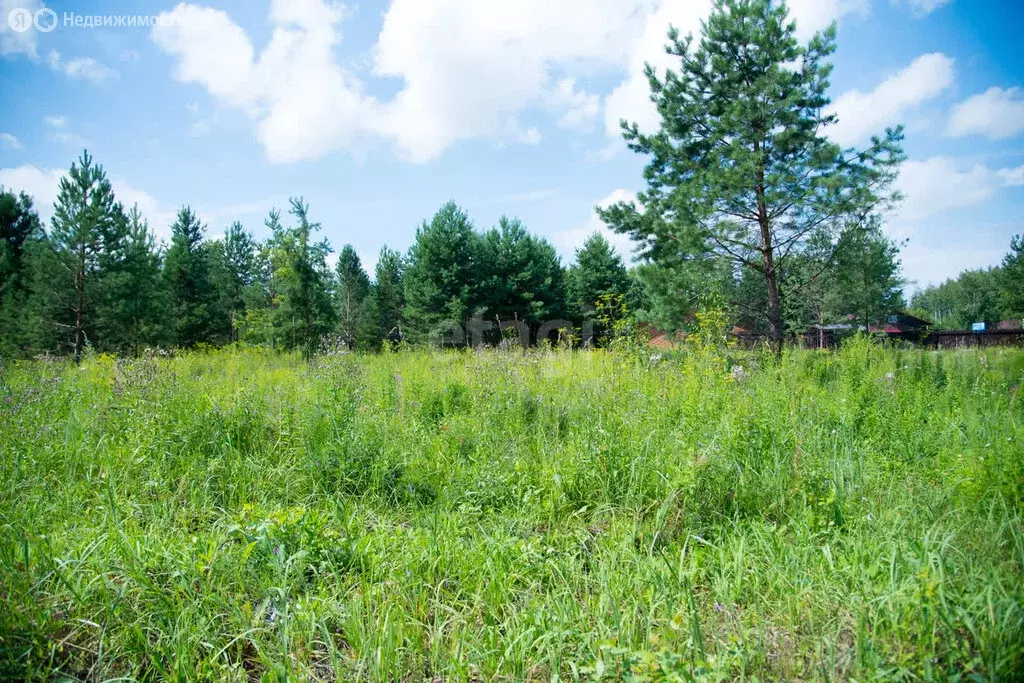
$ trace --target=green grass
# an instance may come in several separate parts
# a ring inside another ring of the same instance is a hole
[[[692,351],[655,362],[648,353],[557,352],[396,353],[373,357],[335,356],[312,361],[255,351],[229,351],[156,359],[7,364],[0,386],[0,678],[196,680],[568,680],[1016,678],[1024,668],[1024,492],[1022,351],[900,352],[854,342],[838,353],[792,352],[782,358]]]

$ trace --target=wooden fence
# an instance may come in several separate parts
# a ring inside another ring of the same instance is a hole
[[[901,339],[921,346],[933,348],[964,348],[1010,346],[1024,346],[1024,329],[995,329],[982,332],[975,332],[968,330],[946,330],[932,331],[925,334],[909,333],[898,335],[887,335],[891,339]],[[829,349],[836,348],[842,341],[832,330],[811,330],[788,337],[789,342],[805,348]],[[754,333],[741,333],[730,335],[738,347],[748,349],[767,344],[769,340],[766,335]]]
[[[959,348],[1005,346],[1024,346],[1024,329],[995,329],[981,332],[976,332],[968,330],[942,330],[929,332],[922,340],[923,345],[935,348]]]

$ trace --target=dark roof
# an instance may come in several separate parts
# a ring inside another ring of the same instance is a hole
[[[920,324],[930,326],[935,324],[932,321],[916,316],[907,312],[903,310],[896,310],[895,314],[903,318],[918,322]]]

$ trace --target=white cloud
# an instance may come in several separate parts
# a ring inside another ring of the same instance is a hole
[[[89,146],[88,141],[79,134],[67,131],[56,131],[48,134],[48,140],[73,147],[84,148]]]
[[[829,26],[832,22],[837,21],[849,14],[866,14],[870,8],[870,0],[788,0],[787,4],[790,11],[790,18],[797,22],[797,37],[801,42],[806,42],[817,32]]]
[[[900,221],[920,221],[953,210],[977,205],[991,198],[1000,188],[1024,185],[1024,166],[994,170],[979,164],[962,169],[955,159],[944,156],[938,156],[922,161],[911,160],[904,163],[896,186],[906,197],[896,212]]]
[[[171,236],[171,228],[177,213],[176,209],[161,202],[146,191],[135,188],[116,178],[112,178],[111,182],[116,199],[123,204],[126,210],[136,204],[141,213],[148,222],[149,228],[158,239],[169,241]]]
[[[10,150],[19,150],[23,149],[23,146],[19,139],[13,134],[5,132],[0,132],[0,148]]]
[[[961,240],[933,239],[923,235],[921,239],[913,238],[901,249],[900,258],[904,275],[911,283],[911,289],[916,291],[933,284],[937,284],[967,269],[987,268],[1000,262],[1006,251],[1006,244],[1000,240],[998,244],[987,245],[979,243],[975,235],[967,234]],[[987,239],[983,242],[995,241]]]
[[[15,9],[25,9],[33,16],[43,5],[37,0],[0,0],[0,56],[10,56],[22,54],[34,60],[38,58],[37,44],[38,32],[33,26],[25,31],[16,31],[10,26],[8,18]]]
[[[393,140],[405,157],[421,163],[435,158],[456,141],[481,138],[536,144],[541,131],[521,125],[519,113],[530,108],[551,110],[561,126],[585,130],[600,114],[600,98],[578,87],[566,74],[605,73],[622,69],[656,0],[527,0],[515,3],[469,3],[458,0],[396,0],[388,8],[373,52],[372,69],[374,76],[399,80],[398,93],[386,103],[363,94],[362,82],[336,62],[334,51],[340,41],[341,11],[318,0],[272,0],[270,17],[273,30],[270,43],[258,53],[246,33],[225,12],[185,3],[162,15],[151,36],[159,47],[176,58],[174,74],[179,81],[198,83],[222,103],[246,111],[256,123],[259,138],[272,161],[291,161],[315,158],[333,150],[350,149],[369,136]]]
[[[189,133],[190,137],[202,137],[208,134],[212,131],[213,125],[211,119],[198,119],[200,120],[193,121],[190,127]]]
[[[16,191],[24,191],[33,198],[34,207],[47,227],[53,212],[53,204],[57,196],[57,190],[59,181],[64,172],[62,169],[40,169],[31,165],[27,165],[14,168],[0,169],[0,185]]]
[[[900,119],[915,107],[939,95],[954,83],[954,60],[941,53],[932,53],[920,56],[909,65],[877,86],[873,91],[866,93],[856,90],[848,91],[835,100],[831,110],[838,114],[838,123],[830,129],[830,137],[840,144],[846,146],[858,144],[866,140],[870,135],[883,133],[885,127],[901,123]]]
[[[970,135],[982,135],[994,140],[1010,138],[1024,131],[1024,92],[1019,88],[1002,89],[993,86],[983,93],[974,95],[953,107],[945,135],[956,137]]]
[[[66,173],[66,169],[40,168],[33,165],[25,165],[20,167],[0,169],[0,184],[18,191],[24,191],[33,197],[35,209],[48,229],[53,213],[53,205],[57,198],[60,178]],[[110,178],[116,200],[129,207],[137,203],[141,212],[149,221],[151,229],[160,237],[169,237],[169,227],[173,221],[175,212],[162,204],[147,192],[138,189],[118,178]]]
[[[524,131],[520,131],[517,137],[519,141],[525,144],[533,146],[539,144],[542,138],[542,136],[538,128],[534,127],[530,127]]]
[[[60,180],[66,173],[67,169],[39,168],[30,164],[17,167],[0,169],[0,185],[19,191],[23,190],[33,198],[34,206],[45,226],[49,229]],[[272,197],[261,200],[211,207],[194,207],[201,220],[207,225],[207,238],[219,238],[228,224],[236,220],[242,220],[250,231],[258,233],[262,230],[262,220],[273,207],[286,205],[286,197]],[[117,177],[111,176],[111,183],[116,200],[127,209],[136,204],[158,239],[169,241],[171,234],[171,226],[175,220],[179,205],[165,202]]]
[[[910,8],[912,15],[916,18],[922,18],[928,15],[935,10],[951,2],[951,0],[903,0],[906,5]]]
[[[55,71],[64,73],[68,77],[74,79],[84,79],[94,83],[99,83],[109,79],[115,79],[119,77],[118,72],[104,65],[90,57],[79,57],[64,61],[57,50],[50,50],[48,57],[49,66]]]
[[[632,258],[633,248],[637,245],[627,236],[610,230],[594,209],[583,224],[576,227],[556,233],[552,241],[554,245],[562,254],[567,262],[573,262],[576,249],[580,248],[589,237],[596,232],[602,234],[615,249],[618,254],[628,263]],[[613,191],[597,202],[598,207],[605,208],[620,201],[635,202],[637,198],[634,192],[620,188]]]
[[[650,100],[650,87],[644,72],[644,64],[648,63],[663,73],[666,68],[676,66],[678,59],[667,54],[664,49],[668,42],[667,33],[670,25],[678,29],[681,35],[699,32],[701,20],[707,16],[711,5],[710,0],[663,0],[655,10],[646,17],[642,33],[634,43],[626,61],[627,78],[605,98],[605,130],[608,137],[617,138],[621,136],[620,119],[637,123],[642,130],[651,131],[657,128],[660,120],[657,110]]]
[[[229,224],[237,220],[242,222],[246,229],[258,235],[263,232],[264,220],[272,209],[277,208],[287,207],[289,198],[285,196],[274,196],[259,200],[236,203],[205,209],[197,209],[197,213],[208,223],[210,229],[208,235],[214,237],[219,237]]]
[[[559,188],[546,188],[536,190],[512,194],[497,196],[473,203],[477,206],[487,206],[509,204],[517,204],[537,202],[552,198],[559,193]]]
[[[272,161],[287,162],[316,158],[331,150],[349,147],[379,119],[373,115],[376,103],[362,95],[359,82],[335,62],[333,52],[340,38],[338,27],[342,12],[317,0],[272,0],[270,18],[273,30],[270,42],[258,56],[245,32],[222,11],[184,3],[160,15],[161,21],[152,29],[152,38],[160,48],[177,58],[176,79],[201,84],[216,98],[233,107],[244,109],[256,123],[259,139]]]
[[[379,252],[357,252],[362,266],[365,272],[367,273],[371,280],[375,279],[375,274],[376,266],[379,260]],[[333,262],[331,265],[332,269],[336,265],[338,257],[336,251],[333,255]]]
[[[684,32],[697,32],[712,0],[521,0],[511,3],[452,0],[393,0],[387,8],[372,54],[370,69],[376,79],[394,79],[398,92],[386,101],[367,95],[359,78],[337,60],[335,53],[341,41],[342,10],[324,0],[270,0],[271,42],[258,50],[244,30],[223,11],[185,2],[162,14],[150,35],[158,47],[175,58],[174,75],[179,81],[199,84],[221,103],[245,111],[255,123],[259,139],[271,161],[286,162],[317,158],[334,150],[353,150],[371,140],[394,141],[402,156],[420,164],[436,158],[457,141],[479,139],[536,144],[541,138],[540,128],[522,124],[524,111],[548,111],[560,127],[587,132],[601,119],[610,138],[619,138],[618,119],[625,118],[647,127],[657,124],[643,71],[645,61],[663,69],[677,61],[663,52],[670,23]],[[793,0],[793,9],[802,37],[849,12],[861,10],[867,0]],[[625,79],[604,99],[580,86],[581,79],[625,73]],[[622,145],[616,145],[602,155],[611,156]]]
[[[938,156],[933,158],[904,162],[896,187],[905,194],[905,200],[893,213],[886,225],[887,233],[900,240],[909,239],[907,246],[901,252],[904,274],[920,287],[939,282],[965,269],[991,266],[999,261],[1006,248],[1002,235],[1007,234],[1006,226],[979,223],[977,218],[986,215],[978,209],[970,210],[970,218],[963,218],[964,210],[979,207],[994,198],[1002,189],[1024,185],[1024,166],[999,169],[992,169],[980,164],[967,164],[946,156]]]
[[[1014,168],[1002,169],[997,172],[1004,186],[1011,187],[1024,186],[1024,165]]]
[[[601,108],[601,101],[599,96],[576,88],[576,81],[572,78],[562,78],[556,85],[551,94],[551,104],[555,110],[565,110],[558,122],[559,127],[584,131],[590,131]]]
[[[400,79],[402,86],[396,97],[382,109],[381,132],[394,139],[410,158],[422,162],[435,158],[455,141],[482,137],[507,138],[517,130],[519,111],[557,101],[566,83],[555,74],[570,68],[576,73],[614,69],[623,63],[641,25],[643,13],[651,7],[652,0],[523,0],[507,3],[454,0],[395,0],[388,9],[374,52],[374,74]],[[584,95],[562,99],[568,113],[563,123],[570,125],[594,117],[593,100]]]
[[[194,102],[186,102],[185,107],[192,120],[189,129],[189,136],[195,138],[207,136],[213,130],[214,124],[212,117],[200,117],[200,109],[198,104]]]
[[[52,129],[47,136],[48,140],[76,147],[87,147],[88,143],[82,136],[68,129],[68,119],[64,116],[45,116],[44,120],[48,127]]]
[[[335,149],[351,149],[368,136],[393,140],[405,156],[420,163],[433,159],[458,140],[485,138],[534,144],[540,139],[540,130],[520,124],[520,112],[531,108],[552,110],[560,126],[586,130],[600,114],[600,98],[582,89],[565,72],[583,75],[621,69],[656,0],[526,0],[515,3],[468,3],[461,0],[396,0],[388,8],[373,52],[372,71],[376,77],[398,79],[399,91],[386,103],[363,94],[362,82],[336,62],[334,51],[340,41],[341,11],[319,0],[272,0],[270,17],[273,30],[270,43],[258,53],[246,33],[224,12],[192,4],[181,4],[162,15],[151,36],[159,47],[176,58],[175,78],[200,84],[222,103],[245,110],[256,122],[259,138],[272,161],[290,161],[315,158]]]

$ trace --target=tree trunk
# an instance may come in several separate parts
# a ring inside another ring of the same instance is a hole
[[[74,359],[76,364],[80,362],[84,341],[83,317],[84,301],[85,257],[84,246],[80,250],[80,255],[78,267],[76,274],[76,293],[77,297],[74,345]]]
[[[767,316],[771,332],[772,344],[777,356],[781,354],[783,339],[783,324],[781,304],[781,299],[774,260],[774,246],[772,242],[771,227],[765,200],[764,175],[764,167],[760,163],[757,170],[757,184],[755,190],[758,214],[758,222],[760,229],[762,261],[768,293],[768,303]],[[761,145],[755,141],[754,146],[755,155],[761,152]]]
[[[781,353],[783,338],[783,324],[781,306],[781,298],[770,248],[763,253],[763,258],[765,269],[765,276],[768,292],[768,303],[767,316],[770,328],[773,347],[777,354]]]

